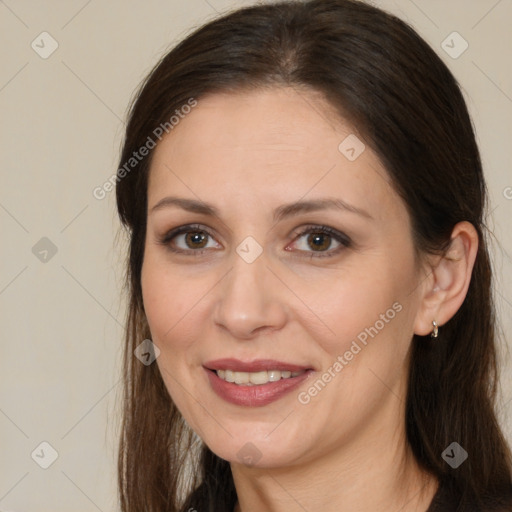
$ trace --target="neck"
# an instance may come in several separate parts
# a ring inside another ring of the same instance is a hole
[[[373,432],[364,432],[348,446],[344,445],[336,449],[331,449],[313,459],[291,463],[285,467],[258,468],[232,463],[231,467],[239,501],[233,512],[255,512],[263,510],[270,512],[317,510],[328,512],[373,512],[377,510],[399,510],[403,512],[426,512],[438,487],[437,479],[420,469],[406,441],[404,431],[392,433],[386,436],[384,429],[377,429]]]

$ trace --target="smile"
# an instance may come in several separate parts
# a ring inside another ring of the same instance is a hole
[[[215,371],[219,378],[227,382],[234,383],[238,385],[246,386],[261,385],[270,382],[276,382],[282,379],[288,379],[299,376],[307,370],[304,370],[296,372],[275,370],[266,370],[255,372],[244,372],[220,369]]]

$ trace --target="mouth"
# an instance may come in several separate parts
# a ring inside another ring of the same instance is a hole
[[[307,379],[314,370],[311,367],[272,360],[257,360],[248,362],[232,359],[223,359],[208,362],[203,365],[207,373],[208,379],[213,390],[216,394],[226,401],[236,405],[253,406],[262,406],[274,401],[289,393]]]

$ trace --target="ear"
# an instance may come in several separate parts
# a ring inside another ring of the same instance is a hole
[[[430,334],[433,329],[433,320],[441,326],[450,320],[458,310],[465,299],[469,286],[478,248],[478,233],[471,223],[465,221],[457,224],[452,231],[450,246],[444,255],[436,258],[435,262],[431,262],[428,269],[430,276],[424,282],[421,301],[414,323],[414,333],[423,336]]]

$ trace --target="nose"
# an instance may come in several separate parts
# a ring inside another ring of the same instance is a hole
[[[217,300],[214,310],[214,323],[229,332],[231,336],[237,339],[250,339],[266,331],[270,332],[281,329],[285,325],[288,313],[286,307],[283,286],[268,267],[268,262],[264,252],[252,263],[247,262],[234,252],[232,268],[224,278],[217,289]]]

